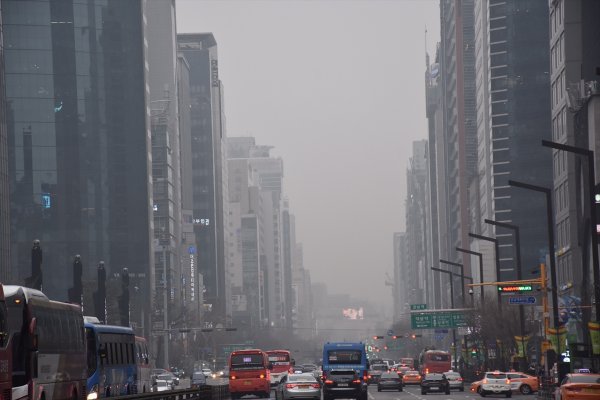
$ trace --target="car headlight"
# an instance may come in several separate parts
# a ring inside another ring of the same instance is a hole
[[[98,398],[98,385],[94,385],[91,389],[89,393],[87,395],[87,400],[97,400]]]

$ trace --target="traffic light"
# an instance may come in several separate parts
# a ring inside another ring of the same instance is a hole
[[[373,336],[373,339],[377,340],[382,339],[384,339],[384,336]]]
[[[37,239],[33,241],[33,246],[31,252],[31,276],[25,279],[25,286],[38,290],[42,290],[42,285],[43,279],[41,266],[43,257],[43,253],[41,248],[40,241]]]
[[[80,255],[76,255],[73,264],[73,287],[68,290],[68,295],[70,303],[82,305],[82,290],[83,292],[82,283],[82,266],[81,259]]]
[[[127,268],[123,268],[121,275],[121,282],[122,292],[120,297],[119,295],[119,311],[121,323],[122,326],[129,326],[130,323],[129,318],[129,305],[130,301],[129,294],[129,274]]]
[[[100,261],[97,271],[98,283],[98,290],[94,294],[94,298],[95,312],[96,316],[101,322],[105,323],[107,319],[106,318],[106,272],[104,266],[104,262]]]
[[[474,356],[477,355],[478,351],[477,347],[473,347],[471,350],[471,354]]]

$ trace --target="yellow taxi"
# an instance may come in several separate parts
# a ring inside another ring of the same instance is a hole
[[[419,372],[414,370],[408,370],[410,371],[406,371],[403,375],[403,381],[404,385],[413,384],[415,384],[420,385],[422,378]]]
[[[557,400],[596,400],[600,399],[600,374],[580,373],[573,373],[571,374],[567,374],[561,383],[559,388],[557,388],[556,397]]]

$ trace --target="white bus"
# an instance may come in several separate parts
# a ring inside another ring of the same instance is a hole
[[[84,336],[84,323],[81,307],[74,305],[49,300],[41,291],[19,286],[4,285],[4,290],[8,316],[8,341],[12,354],[12,400],[26,399],[31,400],[78,400],[86,398],[86,352]]]

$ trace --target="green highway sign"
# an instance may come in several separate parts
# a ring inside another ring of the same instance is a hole
[[[426,310],[427,308],[427,304],[411,304],[410,307],[411,311],[420,310]]]
[[[411,323],[412,329],[432,329],[453,328],[464,327],[468,326],[467,322],[462,311],[441,311],[439,312],[417,313],[411,313]]]

